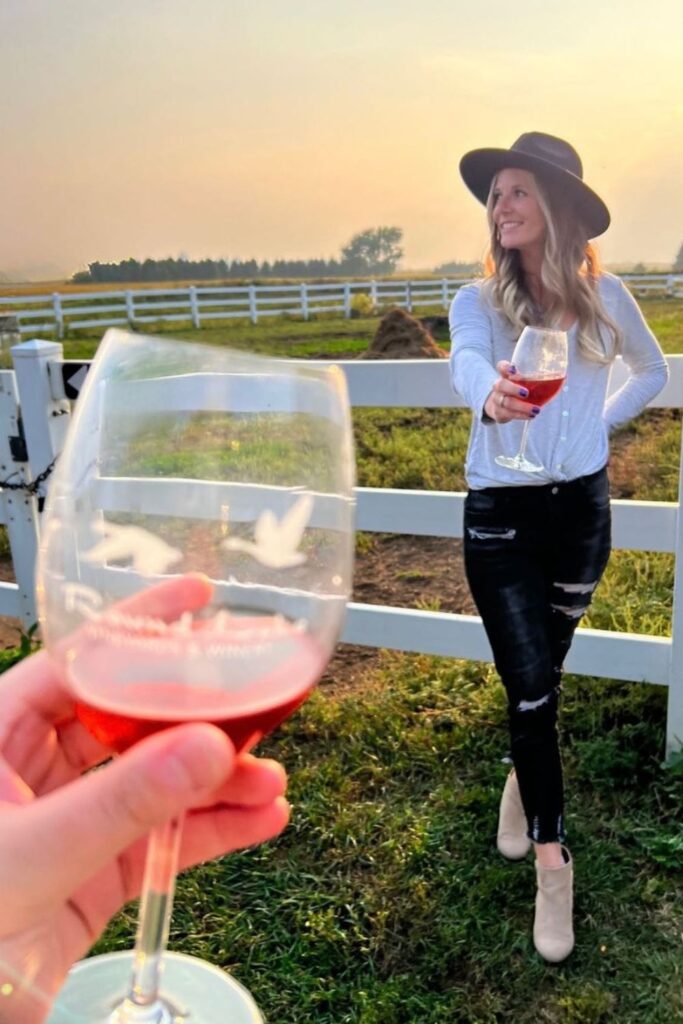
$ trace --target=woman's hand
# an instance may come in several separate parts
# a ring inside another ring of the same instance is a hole
[[[526,420],[533,419],[540,411],[540,407],[532,405],[528,402],[528,390],[514,381],[517,374],[515,367],[507,361],[501,361],[495,366],[500,375],[491,391],[484,405],[484,413],[492,420],[498,423],[504,424],[516,419]]]
[[[289,808],[283,796],[287,777],[279,764],[245,754],[237,756],[229,739],[216,727],[201,723],[177,726],[151,736],[96,771],[86,771],[111,756],[84,729],[74,714],[74,705],[46,654],[40,652],[0,676],[0,891],[4,896],[0,924],[0,1022],[35,1024],[43,1020],[72,963],[84,955],[122,905],[140,893],[147,833],[171,818],[188,811],[180,856],[181,868],[272,838],[285,827]],[[196,582],[180,579],[160,591],[163,601],[185,606],[199,603],[189,593]],[[146,600],[161,600],[152,593],[135,598],[144,612]]]

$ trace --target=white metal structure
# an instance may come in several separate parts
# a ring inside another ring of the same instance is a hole
[[[340,281],[317,283],[201,286],[92,291],[15,297],[0,297],[0,315],[4,312],[17,317],[21,334],[35,335],[39,331],[54,332],[57,337],[63,337],[65,330],[122,325],[134,326],[162,322],[185,322],[197,328],[210,321],[237,318],[248,319],[254,324],[267,317],[288,315],[307,320],[314,315],[336,313],[348,318],[352,315],[354,296],[367,295],[375,311],[390,306],[399,306],[411,311],[418,308],[440,308],[447,311],[452,297],[466,279],[444,279]],[[658,294],[683,297],[683,274],[662,274],[658,275],[622,275],[635,294]]]
[[[612,501],[614,548],[674,553],[676,565],[671,637],[659,637],[579,628],[566,666],[569,671],[594,676],[660,684],[668,687],[667,752],[683,746],[683,518],[679,512],[683,474],[679,480],[679,502]],[[350,604],[343,640],[355,644],[486,661],[491,660],[491,652],[479,617],[354,603]],[[60,450],[68,417],[61,374],[61,345],[35,340],[12,349],[28,454],[27,480],[43,473]],[[362,361],[339,362],[347,377],[352,404],[356,407],[461,407],[464,403],[452,392],[445,360]],[[365,531],[461,538],[463,493],[358,488],[357,529]],[[11,584],[0,590],[0,614],[21,614],[25,622],[32,622],[33,604],[28,602],[35,556],[35,525],[15,527],[16,492],[1,491],[18,581],[16,598],[9,599]],[[206,491],[227,486],[202,482],[140,479],[135,507],[156,514],[188,502],[198,518],[213,499]],[[683,356],[668,357],[671,379],[651,407],[683,408]],[[118,510],[116,481],[102,480],[102,508]],[[177,389],[165,388],[166,408],[187,400],[188,380],[181,380]],[[4,434],[16,424],[16,405],[9,405],[9,420],[4,410],[0,444],[7,445]],[[611,388],[617,387],[625,371],[618,361],[612,374]],[[11,370],[2,374],[3,394],[12,392]],[[31,498],[25,508],[36,508]],[[3,462],[9,458],[4,447]]]

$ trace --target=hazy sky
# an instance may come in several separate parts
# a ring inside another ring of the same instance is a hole
[[[335,256],[355,231],[383,224],[403,227],[406,266],[427,268],[445,260],[479,258],[485,242],[484,213],[460,182],[457,166],[463,151],[480,146],[509,146],[522,131],[541,129],[570,139],[582,155],[586,181],[608,201],[614,221],[600,248],[605,261],[672,261],[683,239],[683,3],[679,0],[485,0],[115,0],[0,0],[0,202],[0,270],[50,263],[71,272],[91,261],[176,255],[269,259]]]

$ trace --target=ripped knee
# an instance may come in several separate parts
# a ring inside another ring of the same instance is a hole
[[[509,703],[509,713],[513,743],[525,740],[538,740],[554,730],[557,720],[558,708],[561,684],[549,687],[546,693],[535,699],[521,698]]]
[[[543,706],[551,703],[555,694],[555,690],[553,689],[543,696],[535,700],[527,700],[523,699],[518,702],[515,707],[515,711],[520,712],[539,711]]]
[[[558,600],[551,600],[551,609],[555,612],[573,620],[579,620],[589,608],[598,580],[587,583],[564,583],[557,581],[553,582],[553,591]]]

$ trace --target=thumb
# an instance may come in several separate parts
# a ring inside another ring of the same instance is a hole
[[[230,740],[216,727],[204,724],[190,724],[168,730],[148,738],[107,765],[88,774],[26,807],[15,809],[16,825],[13,831],[13,852],[17,862],[25,864],[24,884],[30,886],[31,904],[45,900],[52,902],[66,896],[135,841],[191,807],[206,801],[231,773],[235,764],[235,752]]]

